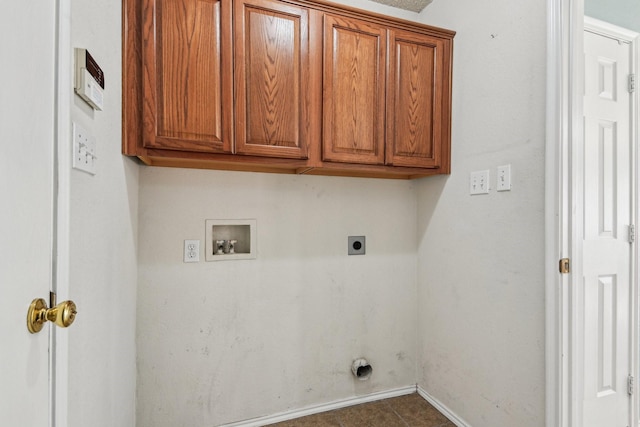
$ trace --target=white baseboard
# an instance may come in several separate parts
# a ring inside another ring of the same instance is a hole
[[[467,422],[458,416],[442,403],[432,396],[419,386],[417,386],[417,393],[421,396],[458,427],[472,427]]]
[[[417,389],[415,385],[405,387],[388,391],[374,393],[362,396],[354,397],[302,409],[284,412],[277,414],[223,425],[219,427],[260,427],[297,418],[351,406],[404,395],[415,393]],[[467,427],[464,423],[459,427]]]

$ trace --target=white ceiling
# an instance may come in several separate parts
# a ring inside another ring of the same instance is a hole
[[[420,12],[433,0],[373,0],[373,1],[390,6],[415,12]]]

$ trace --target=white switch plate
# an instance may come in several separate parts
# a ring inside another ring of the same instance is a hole
[[[496,191],[511,191],[511,169],[510,165],[497,166],[497,176]]]
[[[199,257],[200,253],[200,240],[184,240],[184,257],[183,259],[185,263],[191,263],[200,261]]]
[[[469,190],[471,195],[482,194],[489,194],[489,178],[490,174],[489,170],[484,170],[480,171],[471,172],[470,177],[469,186]]]
[[[96,152],[96,140],[88,131],[76,123],[73,123],[73,157],[72,168],[84,171],[92,175],[96,175],[96,165],[97,161]]]

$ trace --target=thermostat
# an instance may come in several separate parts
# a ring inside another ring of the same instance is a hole
[[[103,71],[87,50],[82,48],[75,48],[75,92],[87,102],[94,109],[102,111],[104,103],[103,95],[105,84],[105,77]]]

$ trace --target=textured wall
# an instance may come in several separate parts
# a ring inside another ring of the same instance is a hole
[[[378,3],[385,4],[394,7],[411,11],[415,12],[419,12],[423,10],[432,0],[372,0]]]
[[[160,427],[217,425],[415,384],[416,352],[416,204],[414,184],[406,181],[300,176],[157,168],[141,169],[138,317],[138,425]],[[200,239],[204,245],[205,219],[257,219],[257,260],[182,263],[183,239]],[[364,355],[375,369],[370,380],[363,382],[354,379],[350,371],[352,360]],[[366,256],[347,256],[347,236],[366,235]]]
[[[544,243],[544,191],[546,2],[501,0],[485,2],[461,0],[456,2],[435,1],[421,13],[424,21],[456,30],[453,91],[453,143],[452,176],[423,179],[418,186],[419,284],[420,386],[475,427],[544,426]],[[469,172],[490,168],[492,192],[488,195],[469,196]],[[512,165],[513,189],[509,192],[495,192],[496,166]]]

